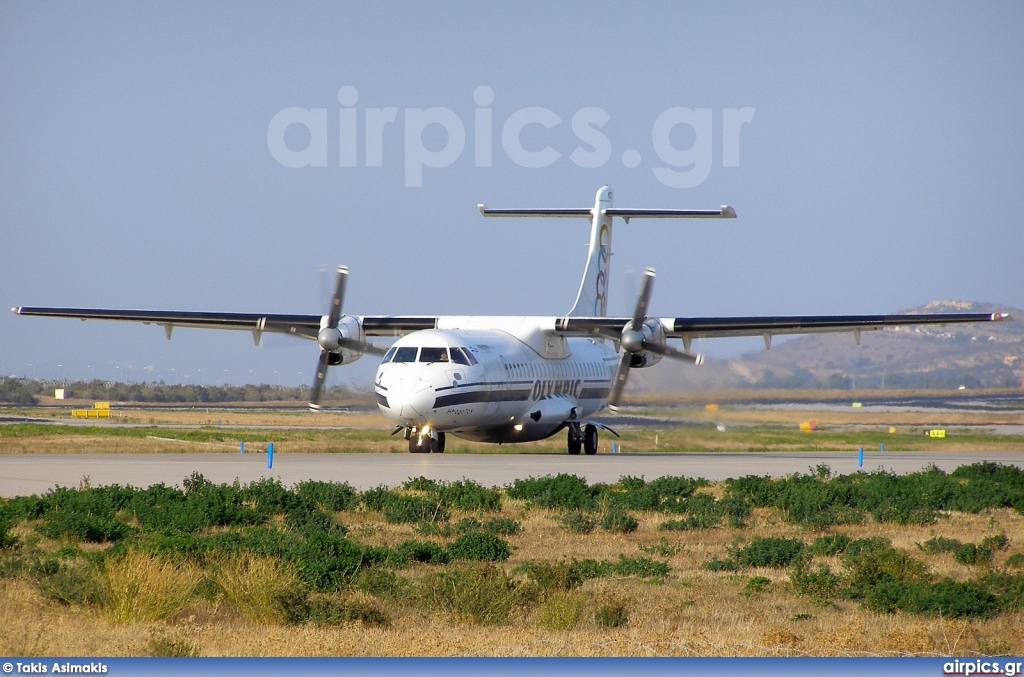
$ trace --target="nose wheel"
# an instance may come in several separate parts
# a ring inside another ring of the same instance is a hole
[[[596,426],[589,424],[582,428],[578,423],[571,423],[568,428],[567,439],[567,450],[570,455],[580,455],[581,449],[585,455],[593,455],[597,453],[598,445],[598,430]]]
[[[446,436],[444,432],[437,432],[435,437],[430,434],[425,435],[411,434],[408,439],[410,453],[444,453],[446,440]]]

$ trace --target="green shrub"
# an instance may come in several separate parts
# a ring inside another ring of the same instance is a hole
[[[772,581],[768,578],[763,576],[754,576],[747,580],[740,594],[747,596],[752,596],[765,591],[770,587]]]
[[[318,625],[336,626],[352,622],[358,622],[365,626],[390,628],[392,622],[390,616],[375,604],[354,600],[339,600],[329,596],[321,596],[310,597],[308,622]]]
[[[511,549],[508,543],[499,537],[492,534],[481,532],[471,532],[461,536],[449,545],[447,549],[448,555],[453,559],[480,561],[505,561],[511,554]]]
[[[488,533],[503,536],[512,536],[518,534],[522,529],[521,523],[511,518],[499,517],[493,517],[484,521],[482,525],[482,530]]]
[[[619,533],[623,534],[635,532],[639,525],[636,519],[624,512],[614,510],[605,514],[601,520],[601,527],[605,530],[614,533]]]
[[[1000,610],[999,598],[975,582],[957,582],[947,579],[937,583],[911,582],[892,580],[881,581],[870,589],[865,599],[865,607],[876,611],[889,612],[901,611],[919,614],[936,615],[946,618],[975,617],[985,617],[993,615]]]
[[[396,555],[402,560],[433,564],[447,564],[450,560],[450,555],[446,549],[435,543],[416,541],[406,541],[396,546],[395,551]]]
[[[612,571],[615,575],[624,576],[634,576],[644,578],[664,578],[669,573],[669,567],[667,563],[659,562],[646,557],[640,557],[632,558],[620,555],[618,561],[612,564]]]
[[[980,547],[987,548],[992,551],[997,550],[1003,550],[1007,548],[1009,544],[1009,541],[1004,532],[999,534],[983,538]]]
[[[806,545],[801,541],[793,539],[769,537],[768,538],[754,537],[749,544],[737,550],[733,556],[739,567],[784,567],[790,565],[801,553]]]
[[[843,554],[851,543],[851,539],[844,534],[831,534],[816,538],[812,543],[810,547],[811,552],[815,555],[828,556],[834,556]]]
[[[285,525],[290,529],[307,536],[317,533],[323,533],[329,535],[343,536],[348,532],[347,527],[331,515],[318,508],[313,507],[309,504],[303,503],[289,512],[285,518]]]
[[[287,512],[294,507],[299,501],[298,497],[283,486],[280,480],[276,478],[262,478],[246,485],[239,490],[239,495],[241,500],[255,505],[256,510],[266,515],[272,515]],[[224,488],[228,485],[220,485]]]
[[[470,517],[459,520],[455,525],[455,531],[459,533],[466,533],[474,531],[480,531],[497,535],[511,536],[520,532],[522,527],[520,523],[514,519],[502,517],[493,517],[482,522],[478,519]]]
[[[10,533],[10,530],[13,525],[9,520],[0,518],[0,550],[7,549],[12,549],[16,547],[19,541],[16,536]]]
[[[398,599],[403,593],[408,584],[404,579],[400,579],[394,572],[386,569],[372,568],[363,570],[358,574],[355,584],[355,588],[372,595],[392,599]]]
[[[586,480],[577,476],[562,473],[556,476],[549,476],[537,478],[518,479],[506,488],[506,494],[513,499],[525,499],[538,506],[549,508],[559,508],[567,510],[593,510],[597,508],[597,497],[601,492],[599,488],[588,486]]]
[[[906,553],[888,546],[880,548],[862,548],[853,553],[854,541],[843,557],[847,567],[846,588],[843,595],[855,599],[865,599],[873,588],[885,582],[918,583],[930,582],[931,577],[926,566],[918,560],[912,558]]]
[[[594,518],[581,511],[575,510],[564,513],[560,519],[561,526],[572,533],[587,534],[591,533],[598,523]]]
[[[524,573],[528,579],[546,590],[557,590],[566,591],[571,590],[581,585],[584,579],[576,562],[568,562],[564,561],[554,562],[533,561],[531,560],[515,568],[516,573]]]
[[[1009,567],[1020,568],[1024,568],[1024,553],[1015,553],[1007,558],[1004,564]]]
[[[468,511],[501,511],[501,493],[494,489],[489,489],[471,480],[464,479],[448,483],[438,483],[437,488],[429,492],[436,497],[441,504],[454,509]]]
[[[97,568],[90,565],[82,565],[68,566],[62,565],[56,560],[49,559],[41,562],[36,566],[34,574],[36,587],[44,598],[56,601],[65,605],[91,606],[100,602],[101,594]]]
[[[314,505],[323,510],[335,512],[353,510],[358,503],[359,497],[355,489],[347,482],[342,483],[311,480],[306,480],[295,485],[294,492],[302,502]]]
[[[967,543],[962,545],[954,551],[953,555],[955,560],[961,564],[972,565],[987,563],[991,561],[993,555],[991,549],[985,545],[978,546],[972,543]]]
[[[940,537],[934,537],[918,545],[924,552],[933,553],[938,553],[955,551],[963,545],[959,540]]]
[[[606,628],[617,628],[625,625],[628,621],[628,614],[624,605],[616,603],[601,605],[595,614],[594,619],[597,625]]]
[[[799,594],[808,596],[817,602],[826,602],[839,596],[841,592],[842,578],[831,571],[830,567],[823,565],[811,572],[804,567],[796,567],[790,576],[790,581],[795,591]]]
[[[483,530],[481,521],[473,516],[468,518],[464,518],[458,521],[454,526],[456,533],[466,533],[474,531],[481,531]]]
[[[447,510],[437,499],[401,494],[391,492],[381,509],[387,522],[394,523],[443,522],[449,520],[449,514]]]
[[[736,560],[730,557],[728,558],[718,558],[706,561],[701,566],[706,570],[715,572],[726,571],[733,572],[739,570],[739,566]]]

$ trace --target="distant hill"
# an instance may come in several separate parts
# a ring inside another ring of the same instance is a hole
[[[885,388],[991,388],[1020,387],[1024,357],[1024,311],[1012,307],[963,301],[933,301],[923,306],[899,312],[915,313],[956,312],[1010,313],[1015,321],[966,325],[906,327],[862,333],[860,346],[856,345],[852,333],[816,334],[787,340],[777,336],[770,350],[750,353],[731,359],[708,358],[701,367],[682,365],[666,360],[651,369],[637,370],[631,374],[631,387],[648,390],[736,388],[880,388],[884,384]]]

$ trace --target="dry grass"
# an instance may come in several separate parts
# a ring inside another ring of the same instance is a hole
[[[216,564],[213,576],[218,587],[223,593],[225,602],[251,622],[264,625],[277,624],[283,621],[282,610],[278,600],[280,596],[296,588],[299,583],[291,567],[280,561],[247,555],[242,557],[226,558]]]
[[[99,614],[112,624],[121,624],[161,620],[171,617],[185,607],[198,578],[197,572],[192,566],[182,563],[172,563],[153,555],[131,552],[122,557],[108,559],[103,569],[98,575],[99,593]]]

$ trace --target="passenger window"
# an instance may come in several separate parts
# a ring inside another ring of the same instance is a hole
[[[415,362],[418,348],[416,347],[399,347],[396,352],[393,359],[394,362]]]
[[[391,362],[394,356],[397,349],[396,347],[392,347],[385,355],[381,363],[386,363]]]
[[[463,352],[460,348],[452,347],[454,348],[450,348],[451,359],[453,363],[469,366],[470,363]]]
[[[448,353],[447,348],[423,347],[420,352],[419,362],[429,363],[440,362],[448,362]]]

